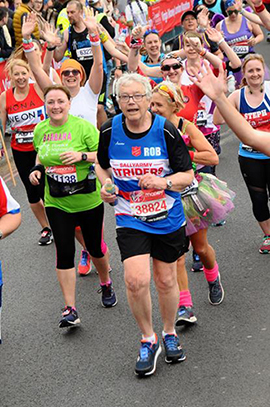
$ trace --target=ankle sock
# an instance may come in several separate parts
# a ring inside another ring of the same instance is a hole
[[[214,268],[210,269],[206,269],[203,265],[203,268],[206,280],[208,281],[206,282],[214,282],[217,278],[219,273],[219,269],[218,264],[216,261],[215,264]]]
[[[173,332],[169,332],[171,333],[165,332],[163,329],[162,333],[162,337],[165,338],[166,335],[176,335],[176,331],[174,329]]]
[[[179,307],[182,306],[188,307],[192,307],[193,305],[191,294],[189,290],[184,290],[186,291],[180,291]]]
[[[156,335],[154,332],[153,335],[149,337],[146,337],[142,335],[142,340],[146,342],[155,343],[156,341]]]
[[[106,281],[108,282],[102,283],[100,281],[100,286],[107,286],[111,284],[113,282],[110,280]]]

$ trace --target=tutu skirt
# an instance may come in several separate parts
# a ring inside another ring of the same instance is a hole
[[[229,189],[226,182],[220,180],[211,174],[200,173],[195,175],[198,182],[197,192],[192,194],[185,193],[182,197],[182,201],[187,223],[186,230],[186,235],[188,236],[194,234],[199,230],[208,228],[213,223],[218,223],[225,219],[234,208],[233,200],[235,196],[235,193]]]

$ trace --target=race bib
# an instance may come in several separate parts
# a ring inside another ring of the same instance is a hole
[[[134,191],[130,193],[130,204],[131,212],[132,216],[142,221],[149,222],[153,222],[167,218],[168,214],[166,199],[165,191],[161,190],[163,191],[153,189],[145,190]]]
[[[93,55],[91,47],[87,47],[87,48],[76,49],[76,54],[78,59],[81,60],[87,60],[93,58]]]
[[[34,138],[33,132],[19,132],[15,134],[15,139],[18,144],[32,143],[33,141],[33,136]]]
[[[250,146],[243,144],[242,143],[242,148],[246,151],[254,153],[258,153],[260,152],[254,149]]]
[[[47,167],[46,170],[46,174],[52,178],[56,181],[62,183],[76,183],[77,181],[76,165],[71,165],[69,166],[57,166]]]
[[[182,198],[186,196],[196,194],[198,191],[198,182],[196,178],[194,178],[191,184],[185,188],[185,189],[181,191],[181,196]]]
[[[243,55],[249,53],[249,46],[247,45],[236,45],[232,47],[233,51],[238,55]]]

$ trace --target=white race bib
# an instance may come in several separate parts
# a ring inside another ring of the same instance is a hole
[[[78,59],[81,60],[85,60],[92,59],[93,57],[93,55],[91,47],[87,47],[87,48],[76,49],[76,54]]]
[[[55,180],[55,181],[63,183],[76,183],[77,181],[76,165],[71,165],[69,166],[57,166],[47,167],[46,170],[46,174]]]
[[[130,193],[130,202],[131,214],[136,218],[148,222],[152,222],[167,218],[168,214],[166,199],[165,191],[161,190],[150,189],[148,190],[144,190],[134,191]]]

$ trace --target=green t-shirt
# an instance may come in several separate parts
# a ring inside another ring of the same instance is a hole
[[[63,180],[63,176],[69,182],[76,182],[84,180],[87,176],[92,163],[83,161],[78,162],[72,165],[63,165],[59,155],[64,152],[72,151],[81,152],[93,152],[97,151],[99,139],[99,132],[92,124],[85,120],[71,115],[69,115],[67,122],[63,125],[59,127],[54,127],[50,125],[50,118],[36,125],[34,132],[34,145],[41,163],[45,168],[46,174],[51,174],[55,180]],[[47,177],[50,175],[46,175],[45,186],[45,207],[55,207],[70,213],[85,211],[96,207],[102,203],[100,196],[100,183],[96,179],[96,191],[85,194],[77,194],[65,197],[57,198],[51,196],[49,190]]]

